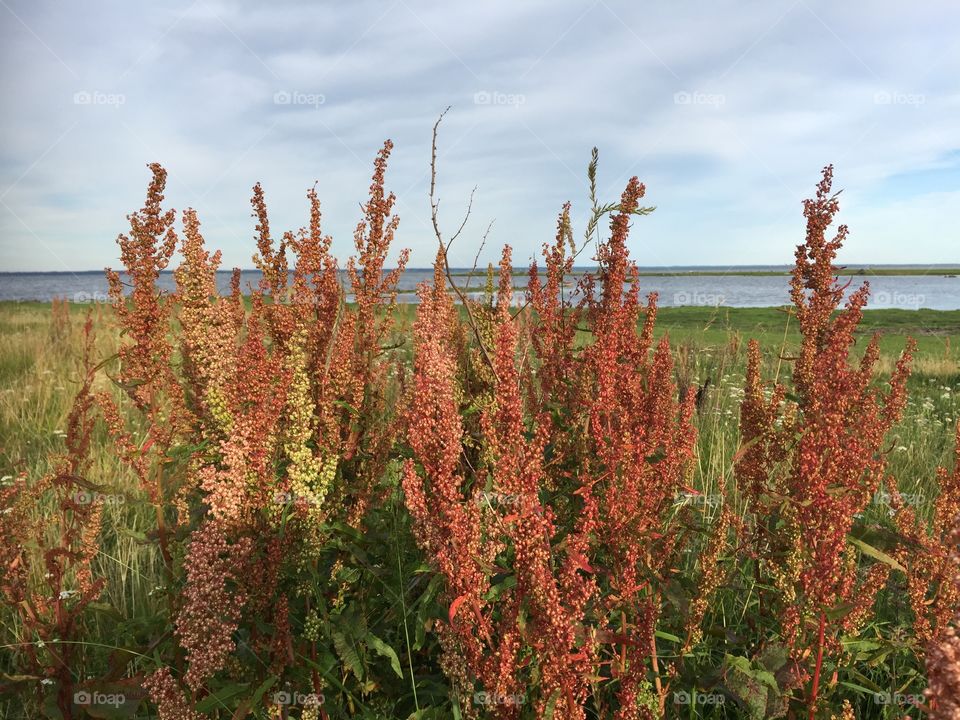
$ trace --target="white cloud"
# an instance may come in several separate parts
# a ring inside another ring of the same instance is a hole
[[[641,264],[788,263],[803,230],[799,201],[811,192],[823,164],[834,161],[852,233],[847,255],[859,262],[958,261],[950,204],[959,188],[955,134],[960,108],[953,82],[960,50],[953,33],[960,7],[945,1],[912,6],[891,2],[687,2],[643,6],[621,0],[566,6],[543,2],[444,3],[431,1],[269,4],[199,0],[170,7],[89,3],[82,7],[12,2],[0,30],[3,57],[0,168],[0,264],[6,269],[90,269],[117,262],[113,239],[142,199],[148,176],[144,163],[159,160],[171,172],[167,198],[173,207],[196,206],[211,244],[224,248],[225,264],[249,266],[253,229],[247,197],[254,182],[263,180],[276,228],[296,227],[306,221],[304,192],[317,180],[327,228],[339,253],[348,254],[375,153],[387,136],[397,143],[387,182],[400,196],[400,244],[414,248],[413,265],[428,265],[434,252],[426,194],[430,128],[444,106],[454,105],[441,130],[441,192],[444,219],[453,225],[473,186],[478,185],[472,230],[453,254],[457,263],[469,263],[489,218],[497,221],[483,260],[496,258],[498,244],[509,241],[522,261],[553,236],[556,211],[569,198],[582,218],[589,147],[601,147],[601,189],[614,198],[632,173],[640,175],[658,212],[637,222],[635,245]],[[74,104],[77,91],[124,98],[123,102]],[[946,187],[920,187],[913,178],[936,167]],[[304,102],[276,103],[277,92],[299,93]]]

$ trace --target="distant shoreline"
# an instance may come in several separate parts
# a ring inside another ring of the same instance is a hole
[[[657,266],[640,267],[639,272],[640,277],[695,277],[728,276],[758,277],[785,276],[791,275],[791,266],[696,266]],[[889,265],[849,264],[837,270],[837,276],[917,276],[960,277],[960,265],[941,264],[919,265]],[[0,280],[5,276],[44,275],[79,275],[104,274],[102,269],[72,271],[68,270],[46,271],[42,270],[0,271]],[[485,276],[487,269],[479,267],[473,271],[469,268],[451,268],[452,277]],[[597,271],[596,266],[573,267],[570,277]],[[529,275],[529,266],[513,267],[512,275],[517,277]],[[432,271],[432,268],[408,267],[407,271]],[[257,273],[257,268],[241,268],[242,273]],[[233,269],[220,269],[217,274],[231,274]],[[165,270],[160,274],[172,274],[173,270]],[[538,267],[542,275],[545,268]],[[384,268],[387,273],[391,268]]]
[[[715,270],[691,270],[687,271],[677,270],[640,270],[639,277],[715,277],[720,276],[741,277],[755,277],[790,276],[792,272],[775,270],[749,270],[719,268]],[[944,268],[846,268],[838,271],[836,276],[866,277],[875,276],[919,276],[960,277],[960,267]],[[453,271],[451,277],[464,277],[485,275],[485,271],[478,270],[472,273],[468,271]],[[529,275],[529,270],[513,270],[512,275],[516,277]],[[580,272],[573,271],[568,276],[579,275],[590,271],[584,270]]]
[[[684,267],[638,267],[641,293],[657,292],[664,306],[772,307],[789,300],[791,276],[786,266],[767,265],[715,267],[701,265]],[[922,308],[960,310],[960,265],[847,266],[836,270],[841,276],[836,281],[846,294],[864,284],[869,284],[874,302],[881,307]],[[0,300],[49,300],[55,297],[66,298],[78,303],[107,302],[109,298],[108,281],[101,271],[81,273],[0,273]],[[434,269],[407,268],[396,285],[402,302],[416,302],[415,293],[423,283],[433,283]],[[468,268],[451,268],[451,283],[461,290],[482,293],[488,285],[487,268],[472,273]],[[586,275],[598,276],[596,267],[573,267],[563,278],[563,286],[572,292]],[[244,293],[252,292],[262,282],[260,271],[241,271],[241,288]],[[522,294],[529,282],[529,269],[513,268],[509,284]],[[176,282],[173,274],[165,271],[156,281],[164,292],[176,292]],[[230,271],[217,273],[216,284],[221,294],[230,292],[231,275]],[[350,293],[350,280],[345,272],[339,275],[340,282]],[[121,272],[121,280],[127,285],[130,279]],[[546,282],[542,269],[539,281]]]

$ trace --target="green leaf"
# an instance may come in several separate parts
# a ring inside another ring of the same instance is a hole
[[[334,646],[338,655],[343,662],[353,673],[358,681],[362,682],[364,674],[363,664],[355,646],[340,631],[334,631],[332,635]]]
[[[398,656],[394,649],[372,633],[368,632],[366,638],[368,644],[377,654],[390,660],[390,665],[398,677],[402,678],[403,676]]]
[[[202,713],[207,713],[215,709],[229,707],[226,701],[235,698],[245,692],[249,687],[249,683],[242,683],[240,684],[231,684],[224,687],[203,699],[196,704],[196,710]]]
[[[676,643],[680,643],[683,641],[678,636],[662,631],[655,631],[655,636],[661,639]]]
[[[876,693],[882,693],[884,690],[868,678],[855,670],[849,670],[852,677],[861,685],[867,688],[869,692]]]
[[[360,579],[361,573],[360,569],[355,567],[343,566],[339,571],[336,578],[339,583],[352,584],[356,582]]]
[[[767,645],[756,661],[766,670],[775,673],[785,666],[789,659],[789,651],[785,645],[778,643],[772,643]]]
[[[849,652],[868,652],[882,647],[881,643],[875,641],[863,639],[843,639],[842,642],[846,651]]]
[[[853,690],[858,693],[868,695],[872,695],[876,692],[863,686],[857,684],[844,681],[840,681],[840,685],[844,686]]]
[[[725,658],[725,663],[751,678],[755,679],[765,684],[775,690],[779,690],[775,677],[771,672],[755,667],[747,657],[727,655]]]
[[[255,692],[251,703],[251,707],[255,707],[259,705],[264,695],[278,680],[278,676],[269,676]]]
[[[145,533],[131,529],[121,525],[116,526],[116,531],[120,534],[135,540],[139,544],[151,544],[152,542]]]
[[[544,720],[552,720],[560,694],[560,690],[556,689],[551,695],[546,705],[543,716]]]
[[[888,647],[881,650],[866,662],[869,667],[876,667],[885,661],[890,654],[894,652],[894,648]]]
[[[757,667],[746,657],[727,654],[724,658],[723,667],[724,682],[727,689],[738,702],[748,718],[752,720],[760,720],[768,716],[767,709],[771,702],[776,702],[781,693],[775,678],[771,672]]]
[[[844,617],[858,607],[858,604],[853,602],[846,602],[838,605],[825,611],[825,616],[831,621],[836,621]]]
[[[857,548],[864,554],[874,559],[884,563],[897,570],[906,573],[906,569],[896,560],[891,556],[869,544],[857,538],[848,535],[848,541]]]
[[[503,578],[503,580],[491,586],[486,595],[486,600],[498,600],[505,590],[515,587],[517,583],[517,579],[515,575],[508,575]]]
[[[361,414],[359,410],[354,406],[346,401],[340,400],[335,400],[334,404],[349,411],[353,415],[359,417]]]

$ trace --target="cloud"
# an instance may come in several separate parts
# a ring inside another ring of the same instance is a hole
[[[5,269],[91,269],[118,262],[114,236],[125,229],[125,215],[142,204],[149,161],[159,161],[169,170],[168,203],[199,210],[208,242],[223,249],[225,264],[249,267],[254,224],[249,216],[250,187],[262,180],[276,228],[295,228],[307,222],[305,192],[316,181],[327,227],[341,256],[348,254],[375,153],[387,136],[396,143],[387,183],[399,195],[400,244],[413,248],[413,265],[427,266],[435,254],[427,200],[430,129],[441,109],[453,105],[440,131],[440,191],[443,221],[454,226],[476,184],[473,221],[452,254],[455,264],[468,264],[490,219],[497,219],[482,261],[495,259],[498,245],[509,241],[521,262],[553,236],[556,214],[565,200],[573,200],[575,220],[585,218],[585,165],[593,144],[601,148],[600,189],[613,200],[633,173],[644,181],[657,212],[636,222],[632,245],[642,265],[788,263],[803,231],[799,202],[812,191],[822,165],[834,161],[852,237],[843,257],[852,262],[956,262],[957,238],[948,214],[958,183],[956,131],[960,102],[952,81],[960,50],[952,31],[960,17],[960,7],[944,1],[908,7],[895,2],[697,2],[644,5],[612,0],[568,6],[542,2],[441,3],[429,0],[342,3],[282,2],[278,4],[198,0],[157,6],[10,2],[3,8],[0,128],[6,141],[0,151],[0,265]]]

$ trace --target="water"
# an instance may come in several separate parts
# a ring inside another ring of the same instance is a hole
[[[641,293],[657,292],[662,307],[687,306],[768,307],[789,304],[789,277],[724,274],[705,276],[641,276]],[[849,277],[848,294],[868,279],[871,287],[870,308],[960,310],[960,278],[940,275],[871,275]],[[107,283],[102,271],[74,272],[0,273],[0,301],[49,301],[55,297],[64,297],[75,303],[107,302]],[[399,282],[400,302],[416,302],[415,290],[420,283],[433,281],[433,269],[407,269]],[[749,271],[783,271],[784,266],[722,268],[695,267],[673,268],[646,268],[642,270],[656,272],[680,272],[703,271],[731,273]],[[248,270],[241,273],[241,286],[245,294],[258,285],[260,271]],[[175,286],[172,272],[161,273],[159,284],[164,290],[173,291]],[[230,272],[218,273],[218,284],[222,292],[229,292]],[[471,289],[481,290],[485,282],[482,275],[471,282]],[[515,286],[526,286],[526,276],[514,277]],[[567,292],[573,292],[577,274],[569,278]],[[460,286],[466,285],[467,278],[458,276],[453,279]]]

